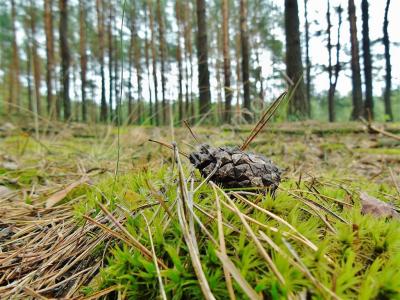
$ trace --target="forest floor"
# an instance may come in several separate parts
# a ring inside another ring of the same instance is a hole
[[[283,299],[400,299],[400,216],[397,210],[400,206],[400,142],[393,138],[368,133],[359,122],[333,125],[309,122],[304,124],[281,124],[264,129],[250,145],[249,150],[260,153],[272,159],[283,171],[283,177],[275,198],[253,191],[226,190],[204,181],[183,155],[177,162],[172,150],[147,140],[151,139],[169,143],[176,141],[180,151],[190,153],[197,144],[187,129],[131,127],[115,127],[74,125],[41,130],[38,135],[11,124],[4,124],[0,129],[0,298],[26,299],[69,298],[96,299],[103,296],[111,298],[161,299]],[[240,145],[249,133],[250,128],[233,129],[229,127],[213,128],[193,128],[201,141],[215,146]],[[392,124],[388,129],[398,135],[400,124]]]

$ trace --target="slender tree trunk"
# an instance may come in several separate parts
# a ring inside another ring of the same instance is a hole
[[[285,0],[285,22],[286,44],[286,57],[287,75],[293,82],[294,86],[296,89],[293,95],[293,99],[289,103],[289,114],[303,120],[310,115],[310,108],[306,99],[304,82],[303,77],[303,67],[301,58],[301,49],[299,28],[298,5],[297,0]]]
[[[19,54],[18,45],[16,39],[16,25],[15,27],[16,19],[16,13],[15,0],[11,0],[11,15],[12,37],[12,57],[10,69],[10,88],[9,103],[12,105],[9,105],[9,112],[15,111],[19,112],[21,103],[20,98],[20,91],[19,68]]]
[[[236,72],[236,116],[240,121],[241,113],[240,105],[241,91],[240,85],[241,83],[241,63],[240,65],[241,49],[240,36],[241,35],[237,34],[235,40],[236,47],[235,48]]]
[[[374,109],[373,96],[372,73],[372,60],[370,50],[369,25],[369,7],[368,0],[362,0],[361,7],[362,5],[362,31],[363,39],[362,37],[363,53],[364,66],[365,86],[365,115],[368,119],[369,115],[374,118],[374,114],[373,107]]]
[[[223,21],[222,25],[223,47],[224,69],[224,85],[225,107],[225,122],[230,123],[231,121],[232,90],[231,87],[231,67],[229,43],[229,0],[223,0],[222,7]]]
[[[142,119],[142,105],[143,107],[142,98],[142,77],[141,58],[142,54],[141,52],[140,39],[137,30],[135,26],[134,37],[134,43],[133,47],[134,53],[134,63],[136,71],[136,75],[137,95],[137,123],[141,125]]]
[[[152,4],[150,0],[148,0],[148,7],[150,22],[151,38],[151,42],[152,64],[152,69],[154,86],[155,104],[155,125],[158,126],[160,125],[159,109],[158,100],[158,90],[157,69],[156,53],[155,42],[155,37],[154,18],[153,13]]]
[[[152,92],[151,85],[150,71],[149,54],[149,49],[148,30],[148,21],[147,14],[148,16],[148,11],[145,7],[145,22],[146,26],[145,31],[145,61],[147,73],[148,90],[149,94],[149,114],[151,122],[152,122],[153,114]]]
[[[113,19],[112,12],[112,3],[109,2],[108,5],[109,12],[107,26],[108,49],[108,62],[109,84],[109,120],[111,124],[113,121],[113,104],[114,86],[113,65],[113,56],[114,52],[113,47],[112,20]]]
[[[182,24],[182,4],[180,0],[176,0],[175,7],[177,26],[178,29],[177,34],[177,44],[176,57],[178,64],[178,118],[180,122],[184,119],[183,96],[183,85],[182,83],[183,79],[182,56],[181,44]]]
[[[80,68],[81,88],[82,110],[82,121],[85,122],[87,121],[87,113],[86,92],[87,80],[86,76],[87,70],[87,65],[86,42],[86,9],[85,5],[84,0],[79,0],[79,8],[80,30]]]
[[[334,122],[335,120],[335,106],[334,101],[333,80],[333,74],[332,57],[332,53],[331,32],[331,26],[332,28],[331,20],[330,5],[330,1],[328,0],[327,5],[328,5],[327,12],[327,22],[328,26],[327,30],[328,40],[327,38],[328,58],[328,66],[329,82],[328,103],[329,122]]]
[[[388,31],[388,15],[390,4],[390,0],[387,0],[386,3],[384,20],[383,27],[383,42],[385,50],[384,52],[386,73],[385,78],[385,88],[384,95],[385,113],[388,121],[393,121],[393,115],[391,103],[391,90],[392,82],[391,68],[390,43]]]
[[[336,89],[338,79],[341,68],[340,61],[340,51],[341,47],[340,40],[341,36],[342,14],[343,10],[340,5],[337,9],[338,17],[337,39],[336,50],[336,63],[334,69],[332,63],[332,49],[333,47],[331,43],[331,28],[330,7],[330,3],[328,0],[328,10],[327,14],[328,28],[328,42],[329,64],[328,68],[329,74],[329,87],[328,96],[329,118],[329,122],[334,122],[336,118],[335,109],[335,105],[334,100]]]
[[[46,40],[46,54],[47,58],[46,69],[46,75],[47,97],[47,112],[50,118],[56,118],[56,110],[55,99],[53,95],[53,77],[54,55],[54,46],[53,23],[53,0],[45,0],[44,5],[44,20]]]
[[[184,23],[184,39],[185,49],[184,53],[185,61],[185,76],[186,74],[185,83],[185,92],[186,94],[185,99],[186,103],[185,104],[186,116],[190,116],[193,123],[195,122],[195,112],[194,101],[192,95],[193,68],[192,57],[193,56],[192,51],[192,34],[191,20],[190,16],[191,14],[190,5],[190,1],[184,1],[184,5],[183,9],[184,9],[183,15]]]
[[[356,11],[355,7],[354,0],[349,0],[348,5],[348,10],[350,26],[351,48],[351,58],[352,80],[352,89],[353,109],[351,118],[354,120],[358,119],[363,114],[362,103],[362,96],[361,79],[359,59],[359,48],[357,34],[357,30]]]
[[[120,99],[120,89],[121,85],[119,76],[120,76],[120,64],[119,66],[120,52],[122,50],[119,46],[118,31],[116,19],[117,12],[115,7],[112,7],[112,18],[111,20],[113,25],[112,27],[115,34],[112,39],[114,44],[114,91],[115,107],[116,107],[114,115],[114,122],[117,124],[121,124],[122,120],[122,116],[120,115],[121,109],[121,103],[122,99]],[[122,65],[121,68],[123,67]]]
[[[35,89],[34,87],[35,95],[35,100],[36,104],[35,105],[37,114],[41,115],[41,104],[40,85],[41,81],[40,66],[40,62],[39,57],[37,52],[38,46],[38,44],[36,38],[36,14],[34,10],[34,4],[32,0],[31,0],[30,5],[30,18],[31,34],[32,48],[33,70]]]
[[[209,110],[211,106],[211,102],[210,87],[209,78],[208,55],[207,28],[206,15],[206,9],[205,0],[196,0],[197,6],[197,24],[198,28],[197,37],[197,45],[198,67],[198,83],[199,89],[200,115],[206,114]]]
[[[240,34],[241,42],[242,64],[242,73],[243,89],[244,101],[243,106],[247,111],[244,118],[248,121],[251,121],[251,116],[249,113],[251,112],[250,93],[249,65],[249,44],[247,24],[247,0],[240,0]]]
[[[107,122],[107,108],[105,90],[105,84],[104,61],[104,4],[103,0],[96,0],[97,25],[98,27],[98,57],[100,66],[101,80],[101,96],[100,119],[101,122]]]
[[[310,39],[309,32],[308,8],[308,1],[310,0],[304,0],[304,8],[305,28],[305,37],[306,57],[306,96],[307,104],[310,108],[311,111],[311,64],[309,52],[309,43]]]
[[[69,120],[71,116],[71,105],[69,95],[69,76],[70,60],[70,56],[68,42],[68,0],[59,0],[60,18],[59,33],[60,39],[61,61],[61,69],[62,95],[64,111],[64,120]]]
[[[28,107],[29,111],[33,111],[32,88],[31,79],[31,67],[32,63],[31,54],[31,49],[30,45],[31,41],[30,36],[28,31],[27,36],[26,48],[27,62],[27,85],[28,103]]]
[[[166,48],[164,22],[162,13],[161,0],[157,0],[157,17],[158,27],[160,55],[161,71],[162,96],[162,111],[163,121],[162,119],[163,124],[167,124],[168,122],[168,106],[165,95],[166,84],[165,71],[166,52]]]
[[[133,124],[133,104],[132,85],[132,81],[133,57],[133,53],[132,48],[133,50],[134,36],[133,31],[135,26],[131,24],[135,22],[134,21],[133,13],[131,13],[131,21],[130,19],[131,25],[131,26],[130,46],[128,50],[128,68],[129,72],[128,79],[128,124]]]

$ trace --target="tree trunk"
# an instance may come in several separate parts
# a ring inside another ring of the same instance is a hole
[[[354,120],[358,119],[363,114],[362,105],[362,96],[361,79],[359,59],[359,48],[357,34],[357,30],[356,11],[355,7],[354,0],[349,0],[348,5],[348,10],[350,26],[351,48],[351,58],[352,80],[352,93],[353,109],[351,118]]]
[[[197,8],[197,24],[198,28],[197,37],[197,45],[198,67],[198,79],[199,93],[200,115],[205,115],[209,110],[211,106],[210,84],[209,81],[208,54],[207,30],[206,15],[206,9],[205,0],[196,0]]]
[[[244,99],[243,106],[247,111],[245,115],[245,119],[250,122],[252,118],[250,114],[251,110],[250,95],[250,90],[249,67],[249,45],[247,23],[247,0],[240,0],[240,36],[241,42],[242,64],[242,71],[243,93]]]
[[[11,15],[12,37],[12,57],[10,69],[10,89],[9,102],[10,104],[8,108],[9,112],[15,111],[19,112],[21,103],[20,98],[20,91],[19,68],[19,60],[18,45],[16,39],[16,25],[15,27],[16,19],[16,12],[15,1],[11,0]]]
[[[149,0],[147,1],[148,7],[150,21],[151,39],[152,66],[152,69],[154,86],[155,104],[154,103],[155,109],[155,125],[158,126],[160,125],[159,113],[158,96],[158,90],[157,69],[156,53],[155,42],[155,36],[154,19],[152,7],[152,1]]]
[[[164,22],[162,13],[161,0],[157,0],[157,20],[158,24],[159,42],[160,57],[161,67],[161,73],[162,95],[162,108],[163,124],[167,124],[168,122],[168,106],[165,95],[166,84],[165,71],[166,52],[166,48]]]
[[[109,12],[107,26],[108,51],[108,62],[109,84],[109,122],[112,123],[113,121],[113,104],[114,86],[113,65],[113,45],[112,24],[112,5],[109,1],[108,6]]]
[[[68,0],[59,0],[60,17],[59,32],[60,39],[61,61],[61,72],[62,94],[64,113],[64,120],[69,120],[71,116],[71,105],[69,95],[69,77],[70,59],[70,55],[68,45]]]
[[[35,95],[35,113],[41,115],[41,104],[40,85],[41,81],[40,66],[40,62],[39,57],[37,52],[38,46],[38,44],[36,38],[36,14],[34,10],[34,4],[32,0],[30,2],[30,18],[31,34],[32,48],[33,70],[35,89],[34,87]]]
[[[390,0],[387,0],[386,2],[384,22],[383,25],[383,42],[385,50],[384,52],[386,73],[385,78],[384,105],[385,103],[385,114],[388,121],[393,121],[393,115],[391,103],[391,87],[392,85],[391,82],[392,81],[391,68],[390,43],[388,31],[388,15],[390,4]]]
[[[334,122],[336,118],[335,109],[335,103],[334,101],[337,83],[341,67],[340,64],[340,49],[341,47],[340,42],[342,19],[342,14],[343,10],[340,6],[337,8],[338,18],[337,40],[336,49],[336,63],[334,69],[332,63],[332,49],[333,47],[331,43],[331,26],[330,1],[328,1],[328,8],[327,17],[328,27],[327,31],[328,35],[328,44],[329,66],[328,64],[329,80],[328,102],[329,120],[330,122]]]
[[[185,52],[184,50],[185,58],[185,73],[186,77],[185,79],[186,83],[185,90],[186,95],[185,98],[186,103],[185,104],[186,116],[190,116],[193,124],[195,121],[195,106],[193,96],[193,59],[192,36],[191,16],[190,1],[184,1],[184,11],[183,15],[184,21],[184,36]]]
[[[328,60],[328,73],[329,81],[328,102],[328,106],[329,122],[334,122],[335,120],[335,108],[334,99],[333,78],[332,53],[331,32],[331,26],[332,28],[331,20],[330,5],[330,1],[328,0],[327,5],[328,6],[327,11],[327,32],[328,38],[327,38]]]
[[[147,72],[148,91],[149,93],[149,112],[150,122],[152,122],[153,114],[152,92],[151,85],[150,71],[149,56],[149,49],[148,30],[148,19],[147,17],[148,11],[145,7],[145,33],[145,61]]]
[[[176,4],[175,8],[177,25],[178,30],[177,33],[177,44],[176,57],[178,64],[178,117],[180,123],[184,118],[183,99],[183,87],[182,83],[183,79],[182,56],[181,44],[182,24],[182,4],[180,0],[176,0]]]
[[[310,108],[311,110],[311,64],[309,52],[309,43],[310,39],[309,32],[308,9],[308,1],[310,0],[304,0],[304,8],[305,28],[305,37],[306,57],[306,98],[307,104]]]
[[[80,40],[80,66],[81,88],[82,110],[82,121],[85,122],[87,121],[87,113],[86,92],[87,80],[86,76],[87,70],[87,65],[86,42],[86,9],[85,5],[84,0],[79,0],[79,6]]]
[[[224,85],[225,107],[225,111],[224,116],[225,122],[230,123],[231,121],[232,90],[231,87],[231,68],[229,42],[229,0],[223,0],[222,7],[223,21],[222,25],[223,47],[224,71]]]
[[[114,44],[114,93],[115,105],[114,122],[119,125],[121,124],[122,120],[122,116],[120,115],[121,111],[121,107],[120,91],[121,83],[119,83],[119,78],[120,66],[119,67],[120,51],[119,46],[118,31],[116,19],[117,12],[115,7],[112,7],[112,16],[111,21],[113,25],[112,29],[115,35],[112,35],[112,40]]]
[[[142,97],[142,73],[141,62],[140,62],[142,54],[141,53],[140,39],[136,28],[136,24],[135,24],[133,40],[134,44],[133,43],[134,57],[134,63],[136,71],[136,75],[137,95],[137,116],[136,120],[137,124],[141,124],[142,120],[142,112],[143,108]]]
[[[133,25],[134,21],[134,14],[132,11],[130,20],[131,24],[130,28],[131,30],[130,42],[130,46],[128,49],[128,68],[129,72],[128,75],[128,124],[133,124],[133,102],[132,87],[132,83],[133,55],[133,50],[132,52],[134,40],[134,35],[133,31],[135,26]]]
[[[373,107],[374,109],[373,96],[372,71],[372,60],[370,50],[369,25],[369,7],[368,0],[362,0],[362,31],[363,39],[362,37],[363,53],[364,66],[365,86],[365,115],[368,119],[369,115],[374,118],[374,114]]]
[[[29,32],[27,32],[26,52],[27,58],[27,87],[28,103],[28,107],[29,111],[33,111],[32,89],[31,78],[31,66],[32,62],[31,55],[30,39]]]
[[[56,112],[55,98],[53,96],[53,77],[54,55],[54,45],[53,22],[53,0],[45,0],[44,5],[44,23],[46,39],[46,54],[47,58],[46,69],[46,75],[47,97],[47,111],[51,119],[57,117]]]
[[[241,96],[241,90],[240,86],[241,80],[241,66],[240,62],[241,52],[240,35],[236,33],[235,42],[235,50],[236,70],[236,116],[239,121],[241,118],[240,100]]]
[[[101,80],[101,96],[100,119],[101,122],[107,122],[107,108],[105,90],[105,84],[104,61],[104,11],[103,13],[104,8],[104,4],[103,0],[96,0],[97,25],[98,27],[98,45],[99,43],[98,52],[98,57],[100,66]]]
[[[299,28],[298,5],[297,0],[285,0],[285,22],[286,44],[286,59],[287,75],[293,82],[295,90],[293,96],[289,103],[289,114],[299,119],[306,119],[310,114],[310,108],[307,102],[305,94],[305,89],[303,77],[303,67],[301,57],[301,49]]]

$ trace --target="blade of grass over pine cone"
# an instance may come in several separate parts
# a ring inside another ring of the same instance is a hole
[[[149,235],[149,239],[151,247],[152,255],[154,263],[156,270],[159,283],[160,287],[160,291],[162,298],[162,299],[166,300],[167,298],[164,287],[160,272],[158,265],[157,258],[155,251],[152,235],[152,233],[147,219],[145,215],[144,215],[142,211],[141,214],[142,216],[145,221],[147,229]]]
[[[287,96],[287,91],[285,91],[270,105],[266,112],[265,112],[252,130],[248,137],[240,148],[243,152],[265,126],[270,119],[274,114],[285,98],[286,94]]]
[[[219,246],[221,253],[223,256],[227,256],[226,249],[222,219],[222,215],[220,201],[219,196],[214,186],[213,187],[214,193],[215,195],[217,214],[218,238],[219,236]],[[226,283],[229,296],[231,300],[235,300],[236,299],[234,291],[230,274],[225,264],[223,264],[223,269]]]
[[[177,207],[179,223],[181,227],[183,236],[186,244],[188,248],[189,253],[195,273],[199,281],[199,285],[206,300],[215,300],[215,298],[211,291],[205,274],[202,268],[198,248],[197,250],[190,233],[190,229],[187,222],[184,209],[185,205],[185,201],[187,201],[188,193],[184,174],[182,165],[178,154],[179,152],[175,143],[174,146],[174,155],[177,162],[179,182],[180,195],[178,197]]]
[[[194,139],[198,144],[200,144],[200,140],[199,139],[192,129],[188,121],[186,120],[182,121],[184,122],[184,124],[187,128]]]
[[[229,272],[238,284],[242,289],[245,294],[251,299],[263,299],[262,296],[258,295],[256,292],[250,285],[243,277],[240,272],[235,266],[232,262],[227,255],[219,251],[215,251],[216,254],[218,258],[219,258],[223,265]]]
[[[173,147],[173,146],[168,144],[164,142],[151,139],[148,140],[149,142],[153,142],[165,147],[171,150],[175,149]],[[187,158],[189,158],[189,155],[187,153],[180,151],[178,151],[178,153],[186,157]]]
[[[282,275],[279,271],[275,264],[273,262],[270,256],[267,252],[262,245],[246,220],[243,213],[239,210],[235,204],[225,192],[220,188],[216,185],[212,183],[212,185],[216,187],[224,196],[227,201],[234,209],[236,214],[240,219],[246,230],[252,239],[260,254],[266,261],[268,265],[271,270],[275,275],[281,284],[284,285],[286,284],[284,279]]]

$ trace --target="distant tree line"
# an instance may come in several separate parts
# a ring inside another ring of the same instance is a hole
[[[298,0],[285,0],[283,9],[270,0],[220,0],[216,1],[196,0],[143,0],[127,1],[123,7],[115,1],[95,0],[91,1],[77,0],[0,0],[0,32],[1,60],[0,65],[1,109],[4,114],[19,115],[29,112],[53,120],[160,125],[166,125],[172,122],[179,123],[184,119],[214,123],[253,122],[267,103],[266,94],[272,91],[288,89],[293,91],[287,110],[288,119],[300,120],[312,118],[313,89],[312,62],[310,55],[310,40],[315,33],[311,31],[308,11],[309,1],[303,0],[305,27],[301,28]],[[352,110],[349,118],[355,120],[362,116],[374,118],[373,72],[374,64],[369,33],[369,0],[361,0],[362,39],[357,36],[358,25],[354,0],[350,0],[342,6],[333,7],[328,0],[326,15],[326,50],[329,58],[323,71],[328,74],[329,88],[326,94],[328,120],[334,122],[337,118],[337,82],[347,63],[341,56],[341,43],[342,23],[348,20],[350,29],[352,94]],[[386,0],[381,42],[384,46],[385,76],[385,89],[383,95],[385,120],[393,121],[390,40],[388,31],[390,0]],[[270,53],[272,64],[266,67],[262,55],[266,49]],[[267,78],[262,72],[263,66],[272,70]],[[277,29],[285,34],[286,39],[281,42]],[[337,31],[332,31],[334,21]]]

